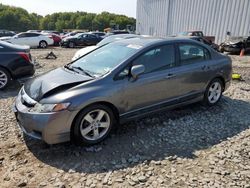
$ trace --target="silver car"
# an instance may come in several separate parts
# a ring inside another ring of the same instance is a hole
[[[198,42],[188,39],[182,39],[170,38],[168,39],[131,39],[114,42],[97,49],[90,53],[74,61],[63,67],[51,71],[28,81],[20,91],[17,97],[14,105],[14,109],[18,123],[22,130],[27,134],[35,138],[44,140],[47,144],[53,144],[72,140],[77,144],[82,144],[89,145],[98,143],[108,136],[112,128],[126,121],[141,117],[153,112],[176,107],[200,101],[209,106],[215,105],[220,99],[223,93],[230,85],[232,68],[231,61],[228,57],[218,53],[209,47]]]

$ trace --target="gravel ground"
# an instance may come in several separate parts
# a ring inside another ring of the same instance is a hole
[[[240,57],[232,55],[234,72],[242,74],[244,81],[233,81],[231,86],[225,93],[220,103],[216,106],[208,108],[199,104],[195,104],[169,111],[158,113],[146,118],[123,125],[104,142],[93,147],[77,147],[69,143],[49,146],[40,141],[34,140],[23,135],[17,127],[15,119],[11,109],[14,99],[21,86],[17,83],[4,92],[0,92],[0,164],[0,187],[104,187],[213,187],[241,187],[250,188],[250,56]],[[70,60],[77,49],[68,49],[54,48],[54,52],[59,58],[55,60],[49,60],[43,59],[50,50],[32,50],[31,53],[38,63],[37,74],[44,72],[65,64]]]

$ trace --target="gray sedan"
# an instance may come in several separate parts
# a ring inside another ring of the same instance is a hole
[[[45,74],[39,76],[27,82],[17,96],[14,107],[15,114],[19,125],[24,132],[32,137],[44,140],[47,144],[53,144],[72,140],[77,144],[82,144],[89,145],[98,143],[108,136],[112,128],[126,121],[141,117],[157,111],[176,107],[200,101],[209,106],[215,105],[220,99],[223,93],[230,85],[232,68],[231,61],[228,57],[218,53],[209,47],[198,42],[188,39],[180,39],[170,38],[168,39],[130,39],[109,44],[95,50],[74,61],[63,67],[51,71]]]

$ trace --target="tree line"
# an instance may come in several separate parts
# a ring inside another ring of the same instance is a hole
[[[107,12],[103,12],[99,14],[76,11],[78,12],[66,12],[54,13],[50,15],[42,16],[35,13],[28,13],[25,9],[17,7],[9,6],[0,4],[0,29],[5,29],[15,31],[19,31],[36,30],[38,29],[43,30],[54,30],[61,31],[64,29],[82,29],[91,31],[92,30],[97,30],[102,31],[106,28],[111,27],[115,27],[121,29],[126,29],[128,25],[135,26],[136,21],[134,18],[128,17],[124,15],[120,15]]]

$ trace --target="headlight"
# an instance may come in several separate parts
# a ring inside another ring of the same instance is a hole
[[[65,110],[69,107],[70,103],[66,103],[50,104],[41,104],[37,103],[34,107],[29,110],[32,112],[44,113],[51,112],[56,112],[60,111]]]

